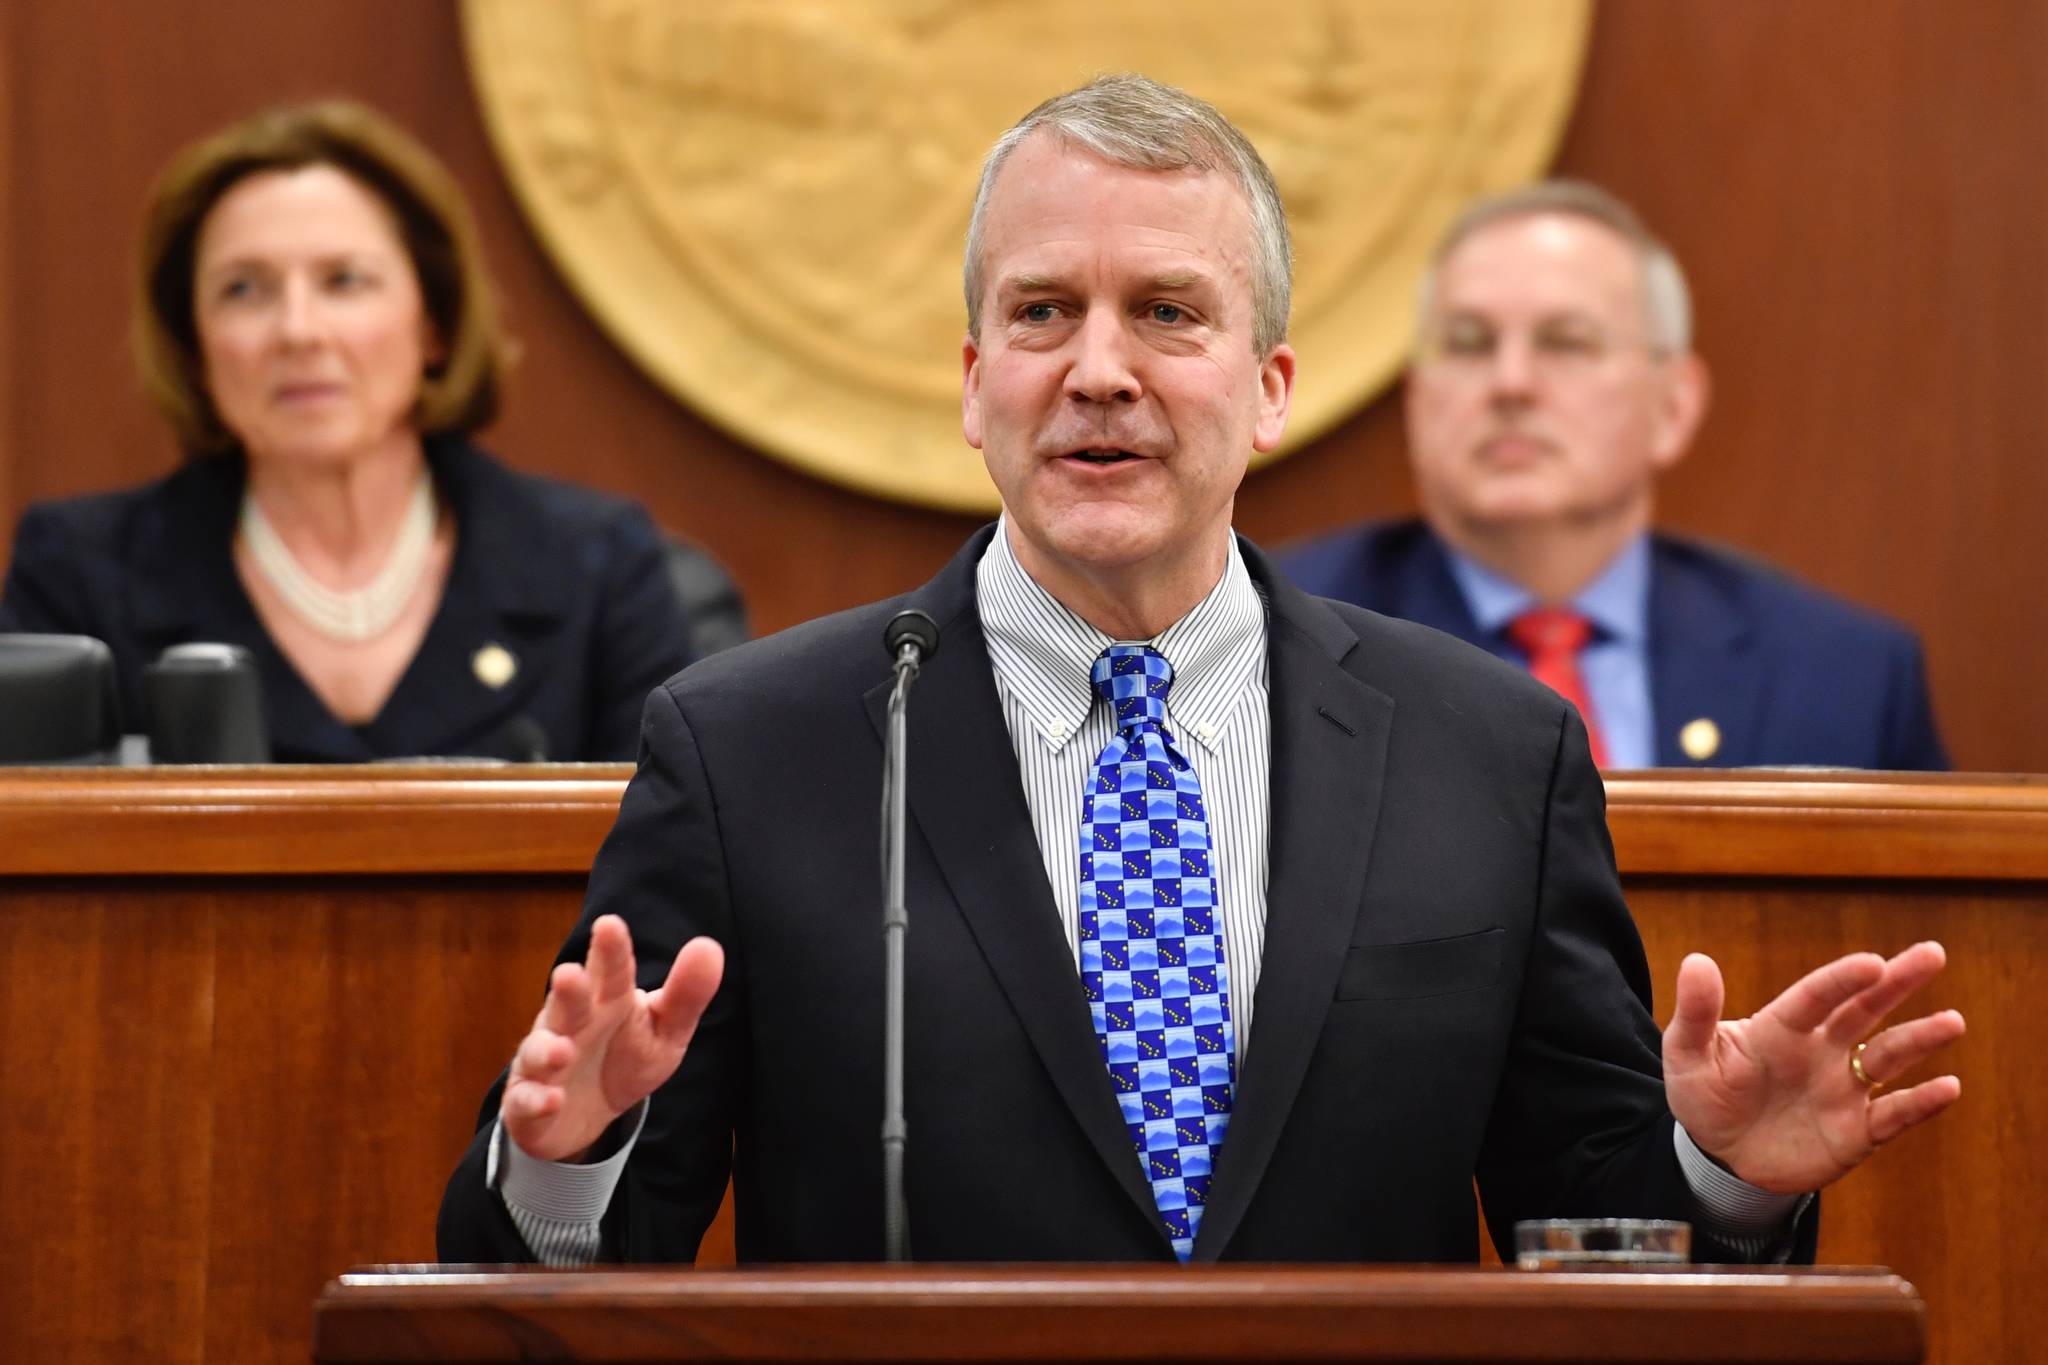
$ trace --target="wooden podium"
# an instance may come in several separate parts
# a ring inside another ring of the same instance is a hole
[[[314,1359],[324,1365],[412,1362],[604,1361],[609,1362],[1182,1362],[1246,1361],[1695,1363],[1917,1362],[1923,1359],[1923,1305],[1911,1285],[1883,1270],[1584,1273],[1330,1267],[782,1267],[748,1270],[504,1271],[491,1267],[382,1267],[336,1279],[314,1305]]]

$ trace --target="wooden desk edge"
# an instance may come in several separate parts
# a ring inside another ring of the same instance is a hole
[[[167,874],[255,875],[533,873],[583,875],[615,816],[630,766],[455,767],[424,766],[0,770],[0,873],[31,876]],[[1719,774],[1648,771],[1613,774],[1607,781],[1609,823],[1623,875],[1705,875],[2025,880],[2048,878],[2048,781],[2028,777],[1761,772]]]
[[[331,1281],[314,1305],[316,1360],[408,1359],[407,1351],[461,1342],[470,1354],[490,1340],[587,1342],[608,1323],[630,1341],[658,1340],[687,1323],[689,1348],[670,1335],[676,1354],[724,1355],[743,1342],[755,1358],[861,1358],[859,1343],[914,1342],[904,1358],[1022,1359],[1077,1332],[1102,1359],[1141,1358],[1156,1348],[1175,1359],[1230,1358],[1220,1333],[1271,1331],[1282,1359],[1384,1358],[1389,1342],[1408,1341],[1420,1358],[1477,1359],[1464,1353],[1489,1340],[1503,1344],[1500,1359],[1524,1358],[1515,1343],[1575,1322],[1575,1339],[1609,1344],[1676,1329],[1710,1312],[1734,1359],[1767,1359],[1784,1336],[1832,1342],[1843,1354],[1793,1354],[1775,1358],[1918,1362],[1925,1349],[1925,1307],[1911,1285],[1883,1268],[1761,1269],[1681,1268],[1646,1273],[1520,1272],[1504,1268],[1299,1266],[1108,1267],[927,1265],[551,1271],[529,1267],[411,1266],[365,1268]],[[1143,1350],[1095,1332],[1149,1311],[1173,1340],[1147,1339]],[[1001,1334],[974,1330],[1000,1320]]]

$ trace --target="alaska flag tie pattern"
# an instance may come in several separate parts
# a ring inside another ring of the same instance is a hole
[[[1091,684],[1113,707],[1118,731],[1097,758],[1082,812],[1079,930],[1082,983],[1118,1101],[1174,1250],[1183,1263],[1189,1259],[1209,1192],[1212,1167],[1230,1121],[1236,1052],[1208,824],[1198,777],[1164,725],[1173,669],[1149,646],[1112,645],[1092,665]]]

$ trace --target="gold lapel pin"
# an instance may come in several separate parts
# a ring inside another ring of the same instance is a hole
[[[1680,730],[1679,743],[1684,753],[1693,761],[1702,762],[1712,758],[1717,752],[1721,743],[1721,731],[1712,719],[1702,717],[1689,722]]]
[[[472,658],[473,671],[479,681],[493,690],[501,689],[515,677],[518,671],[518,662],[511,652],[496,642],[487,644],[476,651]]]

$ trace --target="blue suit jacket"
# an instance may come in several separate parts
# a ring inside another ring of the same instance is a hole
[[[427,442],[429,468],[458,525],[457,549],[439,608],[417,653],[376,719],[356,728],[335,717],[301,678],[262,626],[234,570],[231,551],[245,475],[241,458],[204,459],[141,488],[34,505],[22,517],[0,608],[0,629],[91,635],[107,642],[116,658],[127,729],[144,729],[140,673],[168,645],[193,641],[227,642],[248,648],[258,670],[274,758],[282,762],[359,762],[400,755],[521,757],[537,725],[551,760],[628,760],[636,755],[639,712],[650,690],[691,661],[688,623],[665,568],[663,541],[643,509],[627,501],[508,469],[460,440],[436,438]],[[477,675],[476,652],[496,643],[519,664],[514,677],[495,689]]]
[[[1920,646],[1911,631],[1877,614],[1793,580],[1769,566],[1660,534],[1651,538],[1649,668],[1657,764],[1668,767],[1814,765],[1893,770],[1940,770],[1949,766],[1933,715]],[[1480,645],[1479,630],[1453,577],[1443,543],[1419,520],[1356,527],[1308,542],[1278,557],[1282,569],[1306,591],[1421,623]],[[1704,761],[1690,758],[1678,744],[1682,727],[1704,717],[1720,729],[1720,748]]]

